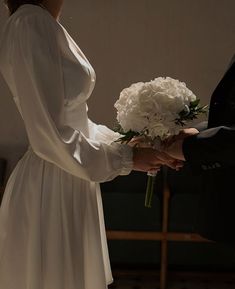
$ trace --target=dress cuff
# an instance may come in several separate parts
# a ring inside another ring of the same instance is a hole
[[[120,153],[122,157],[122,168],[120,174],[121,175],[127,175],[132,171],[133,167],[133,151],[132,147],[129,146],[125,144],[121,144],[120,147]]]

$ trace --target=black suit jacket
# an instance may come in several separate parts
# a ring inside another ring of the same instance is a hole
[[[235,61],[231,65],[212,94],[209,110],[208,126],[206,130],[200,131],[198,135],[189,137],[183,142],[183,150],[186,160],[190,165],[194,172],[201,174],[202,178],[200,194],[201,195],[195,219],[195,231],[204,237],[211,240],[228,243],[235,243]]]

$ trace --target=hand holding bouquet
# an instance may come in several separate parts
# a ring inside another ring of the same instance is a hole
[[[132,84],[131,86],[122,90],[119,98],[114,105],[117,110],[117,116],[118,126],[116,130],[123,135],[117,141],[128,143],[136,137],[143,137],[147,143],[158,150],[161,150],[162,143],[168,139],[168,138],[179,134],[183,126],[191,123],[199,114],[207,112],[206,111],[207,106],[199,106],[200,99],[195,96],[192,91],[187,88],[184,82],[168,77],[160,77],[148,82],[140,82]],[[153,191],[153,186],[156,173],[149,173],[145,202],[145,206],[151,207],[151,202]]]

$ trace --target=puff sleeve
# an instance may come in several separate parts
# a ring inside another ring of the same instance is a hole
[[[128,174],[132,168],[132,149],[125,145],[88,138],[80,131],[72,129],[64,124],[64,94],[63,71],[61,63],[61,54],[56,33],[58,23],[46,13],[37,13],[39,14],[25,16],[17,25],[15,39],[12,40],[11,53],[10,57],[13,69],[11,70],[13,82],[9,85],[15,87],[15,97],[17,98],[25,125],[30,144],[34,152],[43,159],[52,163],[64,170],[73,175],[89,181],[102,182],[110,180],[119,175]]]

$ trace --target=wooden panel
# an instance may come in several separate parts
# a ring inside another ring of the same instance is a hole
[[[204,238],[197,234],[192,233],[170,232],[160,232],[138,231],[123,231],[107,230],[107,238],[110,240],[133,240],[154,241],[161,241],[165,240],[170,241],[179,241],[198,242],[211,242],[211,241]]]

